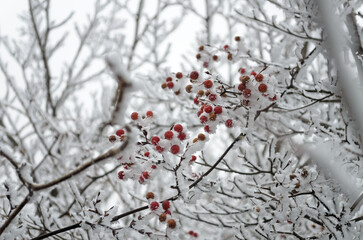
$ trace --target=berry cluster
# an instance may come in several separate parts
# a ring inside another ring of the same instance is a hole
[[[154,201],[155,197],[155,195],[153,192],[149,192],[146,194],[146,198],[148,201],[150,210],[154,213],[158,215],[159,221],[162,223],[166,223],[168,228],[173,229],[177,228],[176,227],[176,221],[172,218],[171,217],[172,213],[171,210],[171,206],[170,201],[166,200],[161,203],[161,209],[158,201]]]
[[[197,233],[192,230],[191,230],[187,233],[190,235],[196,238],[198,237],[198,233]]]

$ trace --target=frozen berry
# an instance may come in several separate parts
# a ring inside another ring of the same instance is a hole
[[[197,106],[199,103],[198,97],[197,96],[195,99],[194,97],[194,102]]]
[[[164,134],[165,139],[169,139],[168,140],[172,139],[174,134],[173,133],[172,131],[166,131]]]
[[[208,105],[207,104],[204,108],[204,110],[207,114],[208,113],[212,112],[213,108],[212,106]]]
[[[170,207],[170,202],[167,200],[162,202],[162,207],[164,210],[168,210]]]
[[[205,116],[201,116],[200,118],[200,122],[203,124],[207,122],[208,120],[209,119]]]
[[[177,73],[176,74],[176,78],[181,79],[183,76],[184,75],[180,72],[179,72]]]
[[[208,133],[210,132],[210,128],[207,124],[204,128],[204,131]]]
[[[153,202],[151,202],[150,207],[151,210],[155,210],[159,208],[159,203],[155,201]]]
[[[171,82],[172,81],[172,77],[167,77],[166,80],[166,82]]]
[[[210,80],[205,80],[207,81],[203,81],[205,82],[203,83],[206,88],[211,88],[213,86],[213,82]]]
[[[191,93],[191,90],[193,86],[190,84],[188,85],[187,85],[185,89],[187,91],[185,92]]]
[[[156,165],[152,165],[151,167],[152,169],[156,169],[158,167]]]
[[[116,135],[119,136],[123,135],[125,132],[123,129],[120,129],[116,131]]]
[[[233,123],[232,119],[227,119],[225,123],[226,127],[230,128],[233,127]]]
[[[218,59],[218,56],[217,55],[213,55],[212,59],[215,61],[219,60]]]
[[[216,106],[214,109],[214,113],[217,114],[221,114],[222,112],[223,111],[221,106]]]
[[[246,76],[242,76],[241,75],[240,80],[243,84],[247,84],[249,81],[250,77],[245,75]]]
[[[174,87],[174,83],[172,82],[168,82],[167,85],[168,88],[171,89]]]
[[[240,74],[245,74],[246,71],[245,68],[240,68],[239,70]]]
[[[198,50],[201,51],[205,50],[204,49],[204,46],[202,45],[201,45]]]
[[[246,85],[243,83],[242,83],[238,85],[238,90],[242,92],[245,88],[246,90]]]
[[[112,135],[110,136],[109,137],[109,141],[111,142],[115,142],[116,140],[116,136]]]
[[[162,222],[166,221],[167,216],[166,213],[162,213],[159,217],[159,221]]]
[[[267,91],[267,85],[263,83],[259,85],[258,90],[263,93]]]
[[[238,42],[241,40],[240,36],[235,36],[234,40]]]
[[[257,73],[253,71],[252,71],[250,75],[255,76],[256,76]]]
[[[196,58],[199,59],[201,58],[201,54],[197,53],[199,54],[196,54]]]
[[[204,141],[206,137],[203,133],[199,133],[198,135],[198,139],[202,141]]]
[[[157,152],[162,153],[164,150],[165,149],[160,146],[158,144],[156,147],[156,151],[159,151]]]
[[[192,155],[191,161],[196,161],[197,157],[194,155]]]
[[[151,111],[147,111],[146,114],[147,118],[152,118],[153,116],[153,112]]]
[[[230,52],[227,57],[229,59],[227,60],[232,60],[233,58],[233,56]]]
[[[168,86],[167,85],[166,83],[162,83],[161,86],[162,89],[164,89]]]
[[[137,112],[133,112],[131,115],[131,119],[133,120],[137,120],[138,118],[138,113]]]
[[[224,50],[228,50],[229,46],[230,45],[225,44],[227,45],[224,45],[223,49],[224,47]]]
[[[146,199],[154,199],[154,197],[155,197],[153,192],[148,192],[146,195]]]
[[[123,171],[119,171],[118,174],[118,178],[122,180],[124,177],[125,176]]]
[[[179,153],[180,149],[181,148],[177,145],[174,145],[172,146],[170,151],[174,154],[175,154]]]
[[[216,114],[214,113],[210,113],[209,116],[209,120],[211,121],[215,121],[216,119]]]
[[[251,90],[250,89],[246,89],[243,91],[243,95],[245,98],[249,98],[251,95]]]
[[[191,79],[195,80],[199,77],[199,73],[196,71],[192,71],[189,76]]]
[[[182,141],[185,140],[186,136],[186,134],[182,132],[180,132],[177,137],[178,137],[178,139]]]
[[[174,219],[169,219],[167,222],[169,228],[175,229],[174,228],[176,227],[176,223]]]
[[[212,102],[216,100],[217,96],[218,95],[212,94],[211,93],[208,97],[211,102],[212,100]]]
[[[181,124],[178,124],[174,125],[174,131],[178,132],[182,132],[183,130],[183,126]]]
[[[264,78],[262,74],[257,74],[255,77],[256,81],[259,82],[263,81],[263,77]]]
[[[149,173],[146,171],[145,170],[142,174],[142,176],[146,179],[150,178],[149,177]]]
[[[144,155],[145,157],[149,157],[150,156],[150,152],[145,152]]]
[[[153,145],[157,145],[160,140],[161,139],[157,136],[155,136],[151,138],[151,142]]]

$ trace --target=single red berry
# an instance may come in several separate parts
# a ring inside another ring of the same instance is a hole
[[[258,90],[263,93],[267,91],[267,85],[263,83],[259,85]]]
[[[188,232],[190,235],[194,235],[194,231],[191,230]]]
[[[149,173],[146,171],[145,170],[142,174],[142,176],[146,179],[150,178],[149,177]]]
[[[189,76],[191,76],[189,77],[193,80],[195,80],[199,77],[199,73],[196,71],[192,71]]]
[[[150,156],[150,152],[145,152],[144,155],[145,157],[149,157]]]
[[[186,136],[186,134],[182,132],[180,132],[177,137],[178,137],[178,139],[182,141],[185,140]]]
[[[162,207],[164,210],[168,210],[170,207],[170,202],[167,200],[162,202]]]
[[[210,132],[210,128],[207,124],[204,128],[205,132],[209,132],[208,133]]]
[[[151,111],[147,111],[146,114],[147,118],[152,118],[153,116],[153,112]]]
[[[209,65],[208,62],[204,62],[203,65],[204,68],[208,68]]]
[[[246,89],[246,85],[244,83],[240,83],[238,86],[238,90],[242,92],[242,91]]]
[[[250,75],[256,76],[257,73],[253,71],[252,71]]]
[[[155,196],[153,192],[148,192],[146,195],[146,199],[154,199]]]
[[[169,215],[171,215],[171,214],[170,210],[166,210],[165,213]]]
[[[209,105],[207,105],[204,107],[204,111],[207,113],[211,113],[213,109],[213,107]]]
[[[214,113],[217,114],[221,114],[223,110],[221,106],[216,106],[214,109]]]
[[[159,208],[159,203],[155,201],[153,201],[152,203],[151,201],[150,208],[151,210],[155,210]]]
[[[119,136],[123,135],[125,132],[123,129],[120,129],[116,131],[116,135]]]
[[[122,180],[124,177],[125,176],[123,171],[119,171],[118,174],[118,178]]]
[[[167,77],[166,80],[166,82],[171,82],[172,81],[172,77]]]
[[[246,72],[245,68],[240,68],[239,71],[242,75],[243,74]]]
[[[181,124],[178,124],[174,125],[174,131],[178,132],[182,132],[183,130],[183,126]]]
[[[177,73],[176,74],[176,78],[181,79],[183,76],[184,75],[180,72],[179,72]]]
[[[218,59],[218,56],[217,55],[213,55],[212,59],[215,61],[219,60]]]
[[[131,115],[131,119],[133,120],[137,120],[138,118],[138,113],[137,112],[133,112]]]
[[[160,140],[161,139],[157,136],[155,136],[151,138],[151,142],[153,145],[157,145]]]
[[[198,237],[198,235],[195,231],[193,235],[194,237]]]
[[[156,165],[152,165],[151,167],[152,169],[156,169],[158,167]]]
[[[200,118],[200,122],[203,124],[207,122],[208,120],[209,119],[205,116],[201,116]]]
[[[203,110],[199,110],[197,113],[198,118],[203,112]]]
[[[157,152],[162,153],[164,150],[164,148],[163,148],[158,145],[156,147],[156,151],[159,151]]]
[[[229,48],[229,45],[225,44],[227,45],[223,45],[225,46],[223,47],[225,51],[226,50]]]
[[[217,96],[218,95],[212,94],[211,93],[208,97],[211,102],[212,100],[212,102],[216,100]]]
[[[197,157],[194,155],[192,155],[191,161],[196,161]]]
[[[130,168],[128,166],[124,166],[124,169],[128,170]]]
[[[168,88],[171,89],[174,87],[174,83],[172,82],[168,82],[167,85]]]
[[[194,102],[197,106],[199,103],[198,97],[197,96],[195,99],[194,97]]]
[[[244,97],[249,98],[251,95],[251,90],[249,89],[245,89],[243,92]]]
[[[175,154],[179,153],[180,149],[181,148],[177,145],[174,145],[172,146],[170,151],[174,154]]]
[[[164,134],[165,139],[169,139],[168,140],[172,139],[174,134],[173,133],[172,131],[166,131]]]
[[[233,123],[232,119],[227,119],[225,123],[226,127],[229,128],[233,127]]]
[[[248,106],[250,102],[249,100],[243,99],[242,103],[244,106]]]
[[[257,74],[255,77],[255,78],[257,82],[261,82],[263,79],[264,78],[262,74]]]
[[[205,82],[203,83],[206,88],[211,88],[213,86],[213,82],[210,80],[205,80],[207,81],[203,81]]]

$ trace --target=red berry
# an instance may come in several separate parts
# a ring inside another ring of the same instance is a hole
[[[122,180],[124,177],[125,176],[123,171],[119,171],[118,174],[118,178]]]
[[[150,178],[149,177],[149,173],[146,171],[142,173],[142,176],[146,179]]]
[[[197,157],[194,155],[192,155],[191,161],[196,161]]]
[[[204,107],[204,111],[207,113],[211,113],[213,109],[213,107],[209,105],[207,105]]]
[[[164,148],[163,148],[158,145],[156,147],[156,151],[158,151],[160,153],[164,151]]]
[[[191,230],[188,232],[190,235],[194,235],[194,231]]]
[[[257,74],[255,77],[255,78],[257,82],[261,82],[263,79],[264,78],[262,74]]]
[[[173,145],[171,148],[171,152],[174,154],[175,154],[179,153],[180,149],[181,148],[177,145]]]
[[[161,139],[157,136],[155,136],[151,138],[151,143],[155,145],[157,145],[160,140]]]
[[[177,132],[182,132],[183,130],[183,126],[181,124],[178,124],[174,125],[174,130]]]
[[[198,237],[198,235],[195,231],[193,235],[194,237]]]
[[[168,82],[167,85],[168,88],[171,89],[174,87],[174,83],[172,82]]]
[[[144,183],[144,179],[141,175],[139,178],[139,183],[141,183],[139,184]]]
[[[242,103],[244,106],[248,106],[250,102],[249,100],[243,99]]]
[[[221,106],[216,106],[214,109],[214,113],[217,114],[221,114],[222,112],[223,111]]]
[[[158,167],[156,165],[152,165],[151,167],[152,169],[156,169]]]
[[[131,119],[133,120],[137,120],[138,118],[138,113],[137,112],[133,112],[131,115]]]
[[[238,90],[242,92],[242,91],[246,89],[246,85],[243,83],[242,83],[238,85]]]
[[[203,65],[204,68],[208,68],[208,62],[204,62]],[[214,58],[213,57],[213,59],[214,59]]]
[[[204,128],[205,132],[209,132],[208,133],[210,132],[210,128],[207,124]]]
[[[176,78],[181,79],[183,76],[184,75],[180,72],[179,72],[177,73],[176,74]]]
[[[150,156],[150,152],[145,152],[144,155],[145,157],[149,157]]]
[[[203,124],[207,122],[208,120],[209,119],[205,116],[201,116],[200,118],[200,122]]]
[[[239,71],[242,75],[243,74],[246,72],[245,68],[240,68]]]
[[[186,134],[182,132],[180,132],[177,137],[178,137],[178,139],[182,141],[185,140],[186,136]]]
[[[267,85],[263,83],[259,85],[258,90],[263,93],[267,91]]]
[[[171,215],[171,212],[168,210],[165,211],[166,214]]]
[[[150,208],[151,210],[155,210],[159,208],[159,203],[155,201],[153,201],[152,203],[151,201]]]
[[[172,81],[172,77],[167,77],[166,80],[166,82],[171,82]]]
[[[208,97],[211,102],[212,100],[212,102],[216,100],[217,96],[218,95],[212,94],[211,93]]]
[[[197,96],[195,99],[194,97],[194,102],[197,106],[199,103],[198,97]]]
[[[123,129],[120,129],[116,131],[116,135],[119,136],[123,135],[125,132]]]
[[[174,134],[173,133],[172,131],[166,131],[164,134],[165,139],[169,139],[168,140],[172,139]]]
[[[206,88],[211,88],[213,86],[213,82],[210,80],[205,80],[207,81],[203,81],[205,82],[203,83]]]
[[[147,110],[146,115],[148,118],[152,118],[153,116],[153,112],[152,111],[148,111]]]
[[[251,95],[251,90],[249,89],[245,89],[243,92],[244,97],[249,98]]]
[[[226,120],[225,124],[227,128],[229,128],[233,127],[233,123],[232,119],[227,119],[229,120]]]
[[[268,99],[271,101],[276,101],[277,97],[276,94],[271,98]]]
[[[198,118],[203,112],[203,110],[199,110],[197,113]]]
[[[164,210],[168,210],[170,207],[170,202],[167,200],[162,202],[162,207]]]
[[[191,79],[195,80],[199,77],[199,73],[196,71],[192,71],[189,76],[190,76]]]
[[[256,76],[256,72],[252,71],[250,75]]]

